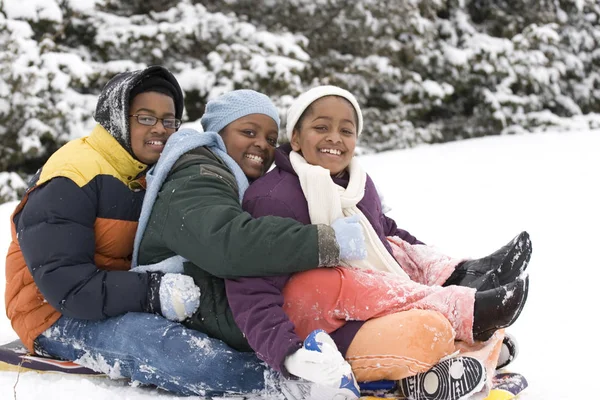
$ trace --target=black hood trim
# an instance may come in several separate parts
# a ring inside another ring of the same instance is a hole
[[[131,155],[135,157],[131,148],[129,114],[130,92],[137,84],[148,77],[156,75],[161,76],[172,84],[176,88],[177,96],[174,100],[176,112],[176,118],[181,119],[183,114],[184,101],[182,89],[173,74],[167,68],[160,66],[151,66],[143,70],[129,71],[118,74],[107,83],[100,94],[97,104],[94,119],[108,131]]]

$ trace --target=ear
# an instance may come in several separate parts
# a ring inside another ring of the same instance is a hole
[[[299,152],[301,148],[300,145],[299,140],[299,136],[300,134],[298,129],[294,129],[293,132],[291,140],[291,145],[293,150],[297,152]]]

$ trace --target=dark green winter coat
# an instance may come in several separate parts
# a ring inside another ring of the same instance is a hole
[[[223,340],[236,350],[252,351],[235,323],[228,304],[223,278],[283,275],[307,270],[320,266],[335,265],[339,264],[339,250],[332,228],[324,225],[303,225],[291,219],[275,217],[265,217],[254,219],[241,209],[235,177],[223,162],[207,148],[201,147],[184,155],[176,162],[159,192],[140,246],[139,265],[153,264],[175,255],[186,257],[185,273],[191,276],[201,291],[200,308],[192,317],[184,322],[185,326],[202,331],[213,337]]]

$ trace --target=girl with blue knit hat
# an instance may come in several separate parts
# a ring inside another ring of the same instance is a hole
[[[214,378],[197,386],[186,385],[187,392],[211,396],[233,393],[249,394],[248,388],[258,392],[266,388],[264,366],[249,352],[245,357],[246,372],[239,376],[227,377],[230,369],[240,370],[239,361],[242,356],[234,351],[253,352],[244,335],[235,322],[229,304],[224,279],[285,274],[338,265],[343,260],[361,259],[364,255],[364,236],[353,218],[341,218],[330,224],[305,225],[288,218],[272,217],[254,219],[241,209],[241,201],[250,182],[263,175],[272,164],[278,137],[279,119],[278,111],[266,95],[250,90],[236,90],[222,95],[208,103],[201,121],[204,133],[184,128],[170,137],[157,164],[147,175],[148,186],[134,243],[133,264],[135,271],[172,276],[182,273],[193,278],[194,286],[187,288],[177,287],[161,292],[157,298],[178,299],[169,318],[181,322],[185,327],[201,331],[226,343],[229,350],[223,353],[224,344],[218,341],[219,352],[206,368],[214,369]],[[322,385],[302,380],[279,379],[275,386],[292,399],[310,399],[327,398],[354,399],[359,395],[349,366],[342,358],[334,385]],[[199,352],[207,357],[213,342],[208,349]]]
[[[219,132],[224,142],[228,154],[240,167],[248,179],[253,180],[263,175],[273,163],[275,149],[278,141],[279,119],[278,111],[266,95],[250,90],[237,90],[226,93],[207,104],[206,109],[201,121],[204,131]]]

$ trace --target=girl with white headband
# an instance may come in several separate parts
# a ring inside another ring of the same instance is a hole
[[[362,113],[354,95],[336,86],[319,86],[301,95],[288,110],[287,133],[290,145],[280,146],[275,155],[276,167],[264,177],[253,183],[244,196],[243,207],[255,217],[274,215],[292,218],[304,223],[330,223],[341,216],[354,216],[362,226],[367,242],[367,257],[336,268],[320,269],[279,277],[243,278],[226,282],[229,301],[236,321],[259,356],[274,368],[310,380],[318,381],[330,366],[320,361],[316,363],[304,358],[308,353],[300,351],[303,339],[316,329],[323,329],[335,338],[336,331],[350,322],[356,326],[355,333],[343,347],[337,339],[337,348],[349,362],[359,382],[384,379],[402,380],[405,393],[423,399],[462,399],[481,389],[480,382],[469,381],[468,372],[455,379],[447,374],[448,391],[440,391],[415,393],[431,368],[443,358],[455,351],[454,339],[464,341],[463,349],[478,350],[477,356],[487,362],[489,377],[493,374],[503,336],[502,328],[511,325],[521,312],[528,292],[528,280],[522,275],[530,256],[530,242],[525,232],[497,252],[481,260],[458,260],[435,253],[383,214],[378,194],[372,181],[353,157],[357,139],[363,128]],[[471,365],[462,358],[447,362],[461,361],[464,367]],[[271,340],[282,336],[288,340]],[[444,287],[448,283],[460,284]]]

